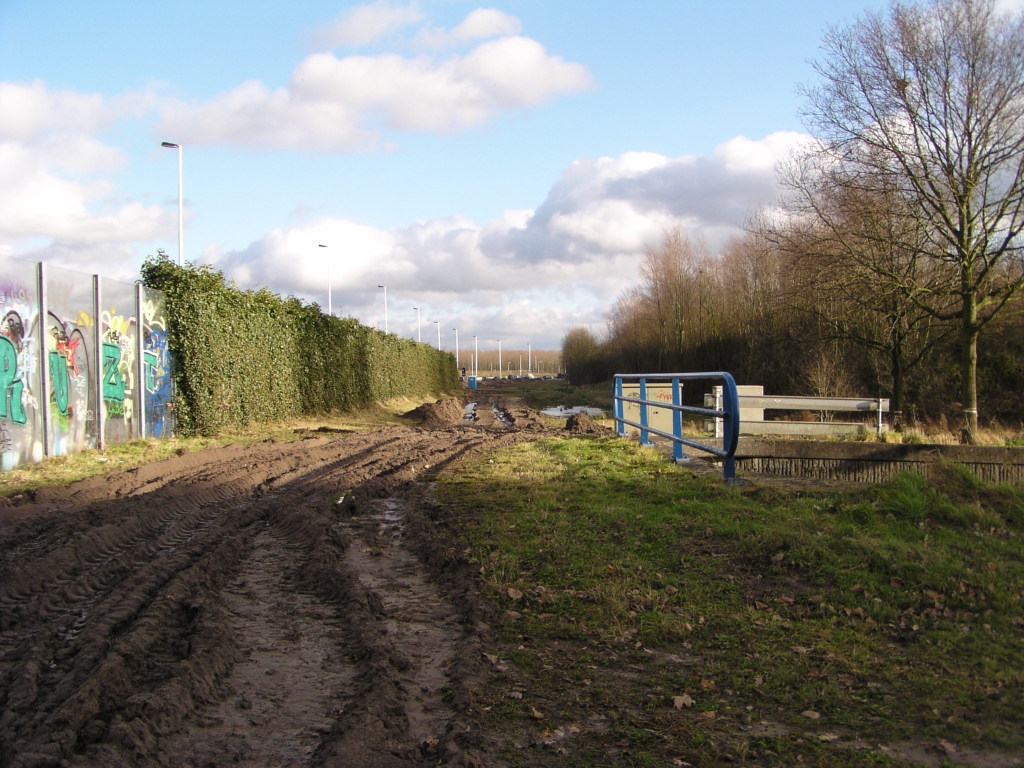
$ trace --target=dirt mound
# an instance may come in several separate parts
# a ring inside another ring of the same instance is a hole
[[[403,415],[413,420],[423,427],[431,428],[446,427],[462,423],[464,419],[464,406],[458,398],[449,398],[430,403],[424,404]]]
[[[582,412],[568,417],[565,429],[574,434],[610,434],[614,431],[605,426],[598,424],[586,413]]]

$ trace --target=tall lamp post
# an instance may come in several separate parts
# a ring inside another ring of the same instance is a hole
[[[501,340],[497,340],[498,346],[498,374],[499,380],[501,377],[502,367],[501,344]]]
[[[437,327],[437,348],[439,352],[441,349],[441,339],[440,326],[439,321],[434,320],[434,323]]]
[[[329,316],[333,314],[332,307],[332,297],[331,274],[331,270],[330,261],[328,261],[327,270],[327,282],[328,314]],[[327,245],[319,244],[318,248],[327,248]]]
[[[417,313],[417,341],[420,342],[422,341],[421,337],[420,308],[414,307]]]
[[[182,171],[182,145],[169,142],[162,142],[161,147],[177,149],[178,159],[178,265],[182,267],[183,261],[183,194]]]
[[[479,377],[478,356],[478,338],[475,334],[473,337],[474,341],[474,377]]]
[[[532,350],[531,343],[528,343],[528,368],[527,373],[532,375]]]
[[[379,285],[376,287],[384,289],[384,309],[385,329],[385,333],[388,334],[388,325],[387,302],[387,290],[385,285]]]
[[[452,329],[455,333],[455,351],[457,371],[461,370],[460,369],[459,360],[459,352],[458,331],[457,327]]]

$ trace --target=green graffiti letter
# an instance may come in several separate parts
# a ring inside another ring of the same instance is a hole
[[[0,420],[9,420],[22,426],[28,422],[22,399],[22,394],[24,385],[18,374],[17,365],[17,351],[12,341],[6,336],[0,335]]]
[[[117,344],[103,343],[102,347],[103,393],[104,400],[119,402],[123,402],[125,398],[125,381],[119,369],[121,358],[120,348]]]
[[[54,400],[61,416],[68,416],[69,388],[70,384],[69,379],[67,360],[66,355],[52,349],[48,355],[50,377],[52,381]]]
[[[156,368],[158,360],[156,354],[149,352],[144,352],[145,384],[146,391],[153,392],[156,388]]]

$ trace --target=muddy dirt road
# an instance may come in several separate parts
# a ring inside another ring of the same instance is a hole
[[[481,765],[470,704],[475,687],[482,684],[480,635],[486,631],[470,588],[447,572],[451,551],[431,533],[431,521],[418,501],[423,479],[460,456],[544,434],[538,419],[520,415],[518,428],[486,416],[489,427],[433,422],[430,429],[389,427],[371,433],[311,434],[300,440],[213,449],[39,493],[19,506],[0,508],[0,766],[338,766]]]

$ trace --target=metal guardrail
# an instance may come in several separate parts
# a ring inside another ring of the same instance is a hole
[[[735,454],[739,438],[739,400],[733,376],[726,372],[700,372],[695,373],[643,374],[616,374],[614,378],[613,407],[617,431],[620,436],[624,436],[626,426],[631,426],[640,430],[640,441],[642,445],[650,445],[649,434],[654,434],[671,440],[673,444],[673,459],[678,462],[687,461],[683,446],[688,446],[711,454],[723,460],[723,476],[728,483],[735,479]],[[683,380],[722,380],[723,388],[723,402],[721,409],[687,406],[682,404],[681,393]],[[682,413],[691,413],[723,420],[722,448],[683,436],[682,423]],[[650,427],[648,416],[648,407],[664,408],[672,411],[673,428],[671,433]],[[647,399],[647,381],[672,382],[672,404]],[[624,413],[626,403],[639,404],[640,422],[626,420]],[[628,397],[623,394],[623,384],[626,380],[639,382],[639,398]]]

